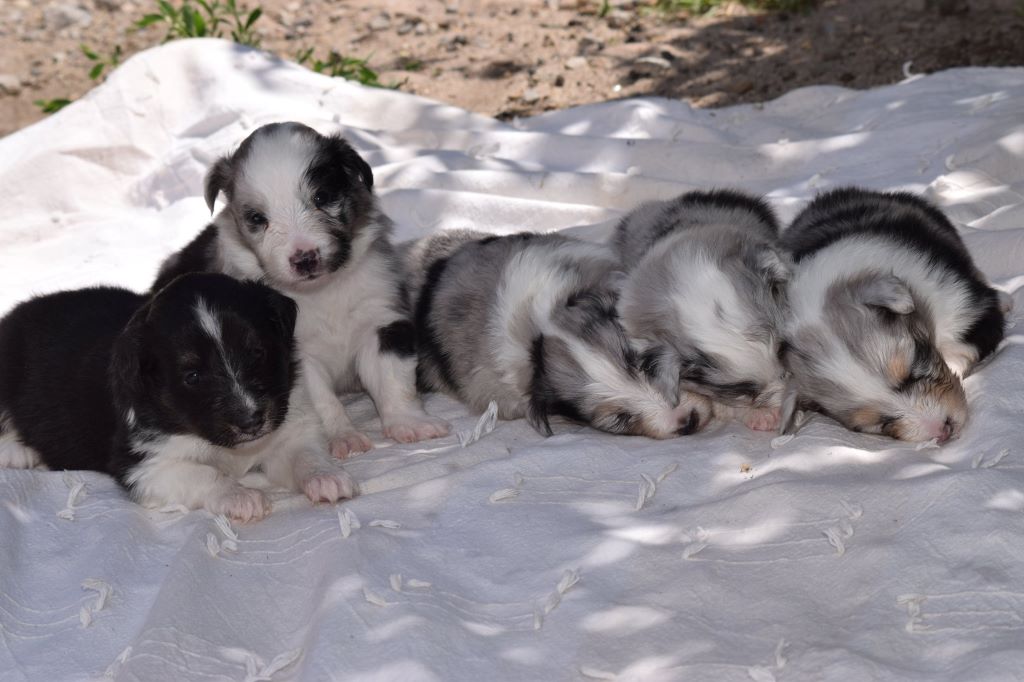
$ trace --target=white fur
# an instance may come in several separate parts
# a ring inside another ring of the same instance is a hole
[[[195,311],[200,327],[214,343],[220,360],[227,374],[232,379],[233,392],[238,400],[250,411],[257,409],[257,402],[244,388],[238,378],[238,370],[225,350],[223,339],[223,332],[221,320],[215,311],[210,308],[200,296],[195,306]]]
[[[12,424],[7,424],[4,431],[0,436],[0,468],[9,468],[28,469],[42,466],[42,460],[36,451],[22,443]]]
[[[970,328],[981,312],[972,308],[968,287],[954,274],[929,264],[926,257],[908,249],[894,249],[892,241],[876,237],[862,236],[843,240],[823,249],[801,263],[790,287],[791,330],[807,325],[824,328],[828,327],[823,320],[825,297],[830,286],[838,281],[857,277],[860,273],[871,272],[894,274],[907,283],[917,298],[925,302],[931,310],[936,330],[936,346],[949,367],[959,376],[978,358],[975,347],[960,342],[959,338]]]
[[[292,391],[288,416],[279,428],[258,440],[229,449],[216,446],[198,437],[185,435],[158,436],[152,440],[133,443],[135,450],[145,455],[143,461],[132,470],[127,479],[136,500],[148,508],[180,503],[190,508],[205,508],[215,514],[222,514],[243,522],[264,518],[271,510],[270,501],[262,492],[242,486],[238,479],[260,465],[272,484],[297,492],[303,492],[313,501],[334,501],[355,495],[355,484],[336,459],[329,456],[326,439],[313,413],[304,387],[300,383]]]

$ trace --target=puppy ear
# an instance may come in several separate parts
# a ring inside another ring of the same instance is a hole
[[[348,142],[341,134],[334,134],[329,137],[330,141],[336,144],[345,165],[350,165],[355,171],[358,178],[368,190],[372,190],[374,182],[372,170],[370,166]]]
[[[675,349],[665,346],[654,346],[642,351],[640,355],[640,370],[657,390],[673,404],[677,404],[680,396],[680,379],[682,371],[682,358]]]
[[[780,435],[784,435],[795,434],[799,427],[799,397],[794,380],[790,379],[786,384],[782,401],[779,431]]]
[[[545,338],[542,333],[534,339],[531,350],[531,356],[532,374],[529,389],[529,402],[527,408],[526,418],[529,424],[539,433],[547,437],[554,435],[549,422],[548,386],[547,388],[544,351]]]
[[[1013,311],[1014,307],[1014,299],[1009,293],[1000,290],[996,290],[999,308],[1004,315]]]
[[[766,248],[759,253],[757,259],[757,265],[759,270],[764,274],[766,279],[770,281],[784,283],[790,281],[792,274],[792,265],[789,258],[779,251],[773,248]]]
[[[374,182],[372,170],[370,166],[358,153],[353,150],[353,159],[360,179],[368,191],[372,190]]]
[[[144,370],[148,364],[143,356],[145,351],[141,336],[142,325],[148,315],[150,306],[148,303],[135,313],[115,341],[112,350],[110,364],[108,368],[108,380],[114,396],[115,404],[119,410],[124,410],[133,405],[137,399],[145,390]]]
[[[886,309],[896,314],[904,315],[913,312],[915,308],[914,300],[908,287],[904,281],[892,274],[885,274],[861,282],[855,287],[854,296],[858,302],[864,305]]]
[[[224,156],[217,160],[207,173],[204,182],[204,197],[209,210],[213,212],[216,199],[220,192],[227,189],[230,185],[233,173],[230,156]]]

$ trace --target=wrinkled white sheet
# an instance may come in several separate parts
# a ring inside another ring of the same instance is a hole
[[[937,450],[848,433],[819,416],[789,442],[732,425],[667,442],[608,436],[565,424],[544,440],[521,422],[505,422],[464,450],[456,438],[399,447],[382,440],[368,400],[353,399],[357,415],[378,438],[378,449],[350,461],[366,494],[334,509],[278,494],[272,517],[253,526],[220,527],[208,513],[152,512],[133,506],[107,477],[88,473],[0,471],[0,679],[54,681],[112,676],[119,680],[755,680],[1007,680],[1024,670],[1024,350],[1017,320],[1005,350],[966,384],[974,416],[959,441]],[[693,111],[685,104],[652,98],[587,106],[506,124],[403,93],[361,87],[217,41],[174,42],[136,56],[87,97],[47,120],[0,140],[0,311],[33,293],[102,282],[145,288],[162,257],[189,240],[209,218],[200,195],[205,167],[261,123],[296,118],[325,131],[342,129],[372,165],[384,207],[397,220],[399,239],[465,225],[494,232],[576,228],[582,236],[602,237],[615,217],[640,201],[709,185],[734,185],[767,194],[787,219],[817,190],[848,182],[923,192],[949,211],[986,274],[1011,293],[1024,283],[1024,69],[957,69],[865,92],[825,86],[800,90],[764,105]],[[431,396],[427,406],[466,432],[478,418],[446,398]]]

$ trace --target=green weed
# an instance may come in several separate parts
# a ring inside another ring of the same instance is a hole
[[[35,100],[34,104],[41,109],[42,113],[48,114],[55,113],[71,103],[72,100],[65,98],[55,98],[57,99],[43,100]]]
[[[116,45],[114,49],[108,57],[104,58],[84,44],[80,44],[80,48],[83,53],[93,64],[89,72],[89,78],[92,80],[97,80],[108,65],[112,69],[117,67],[120,63],[122,55],[122,49],[120,45]]]
[[[163,42],[181,38],[224,37],[226,29],[234,42],[253,47],[260,47],[260,38],[254,28],[255,23],[263,14],[262,6],[249,11],[247,7],[238,5],[235,0],[184,0],[178,8],[166,0],[157,0],[157,12],[146,15],[135,24],[137,29],[143,29],[156,24],[166,24],[166,31]]]

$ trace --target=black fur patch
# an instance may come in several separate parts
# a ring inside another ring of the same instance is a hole
[[[707,207],[725,210],[742,210],[757,216],[758,220],[769,228],[772,235],[779,235],[779,222],[772,208],[764,199],[734,190],[726,189],[716,189],[708,191],[695,191],[686,193],[671,201],[673,210],[667,214],[673,216],[673,220],[664,220],[655,227],[651,236],[652,244],[671,233],[679,226],[674,219],[677,211],[692,208]]]
[[[414,326],[409,320],[398,320],[388,325],[378,329],[379,348],[382,353],[392,353],[401,357],[410,357],[416,355],[416,331]]]
[[[180,251],[167,258],[161,265],[156,279],[151,288],[151,292],[157,292],[176,278],[186,273],[205,272],[210,272],[215,265],[218,236],[218,229],[216,225],[210,224],[202,231],[187,245]]]
[[[532,369],[530,389],[530,401],[527,417],[530,424],[541,434],[547,436],[553,435],[549,420],[551,416],[559,416],[585,425],[588,421],[575,402],[558,395],[547,379],[545,356],[545,340],[543,335],[538,335],[533,341],[530,354]]]
[[[965,334],[962,340],[966,343],[974,345],[978,351],[978,361],[981,361],[994,352],[1005,336],[1005,317],[999,305],[998,294],[989,288],[987,294],[983,312]]]
[[[458,392],[458,383],[451,363],[451,359],[441,345],[431,323],[435,293],[443,277],[448,263],[447,259],[440,259],[432,264],[428,271],[415,308],[414,323],[416,334],[416,345],[421,363],[435,367],[440,380],[453,392]],[[417,381],[421,389],[436,390],[443,387],[429,385],[422,367],[417,370]]]

